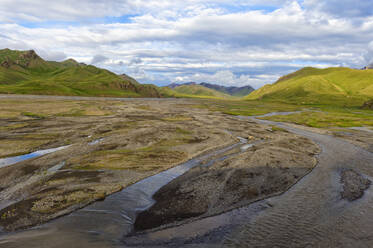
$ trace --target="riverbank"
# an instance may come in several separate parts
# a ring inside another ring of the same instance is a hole
[[[185,99],[150,100],[130,99],[116,101],[112,99],[101,101],[61,97],[55,100],[51,97],[38,97],[24,98],[8,96],[0,99],[0,136],[2,141],[0,145],[0,155],[2,159],[26,155],[41,150],[66,146],[65,149],[10,165],[0,169],[0,175],[3,179],[0,183],[0,226],[9,231],[41,224],[85,206],[95,201],[104,199],[109,195],[137,182],[142,179],[168,169],[206,152],[235,143],[238,136],[250,137],[250,142],[271,138],[273,134],[272,129],[254,123],[236,119],[235,117],[194,107],[199,102]]]
[[[139,214],[136,220],[135,227],[137,231],[173,225],[180,225],[183,220],[189,221],[193,218],[202,218],[223,213],[233,209],[241,207],[262,199],[285,192],[301,178],[312,170],[317,163],[315,156],[320,150],[314,143],[309,140],[290,133],[283,129],[277,129],[273,127],[270,138],[252,145],[245,150],[236,149],[235,154],[224,160],[207,167],[203,166],[197,167],[187,172],[159,190],[154,196],[155,204],[149,209]]]
[[[308,174],[286,192],[219,215],[184,222],[180,225],[171,225],[138,233],[133,236],[124,238],[125,247],[260,247],[271,247],[275,246],[292,247],[304,247],[308,246],[325,247],[368,247],[373,241],[365,235],[371,235],[372,217],[372,190],[370,186],[372,178],[371,168],[373,157],[371,153],[354,144],[332,136],[322,130],[260,120],[256,120],[259,124],[274,125],[281,130],[285,130],[309,139],[321,146],[321,152],[318,156],[318,165]],[[368,238],[363,239],[362,235]]]
[[[311,129],[298,128],[298,126],[259,120],[259,123],[275,125],[312,140],[321,146],[322,152],[318,158],[318,166],[307,176],[283,195],[267,200],[271,207],[266,209],[250,221],[239,226],[227,236],[224,242],[224,247],[254,247],[258,246],[269,247],[275,246],[298,247],[369,247],[372,243],[372,232],[369,227],[373,225],[372,220],[372,210],[373,196],[370,184],[372,173],[373,154],[363,148],[345,140],[328,135],[322,132],[315,132]]]

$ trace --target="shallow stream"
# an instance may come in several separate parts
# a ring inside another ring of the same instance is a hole
[[[242,117],[264,124],[277,125],[299,135],[309,138],[318,144],[322,149],[316,168],[285,193],[223,214],[195,221],[179,226],[133,236],[128,236],[132,231],[133,224],[137,213],[148,208],[153,204],[152,195],[163,186],[172,180],[203,161],[205,165],[212,165],[214,160],[224,159],[224,153],[238,147],[244,149],[250,145],[242,142],[191,160],[181,165],[141,181],[117,193],[107,197],[105,201],[95,203],[71,214],[30,230],[0,235],[0,247],[8,248],[29,247],[75,247],[79,248],[114,247],[178,247],[191,245],[193,247],[215,247],[223,243],[230,247],[370,247],[373,243],[373,191],[371,186],[362,198],[352,202],[342,199],[341,194],[340,172],[344,169],[353,169],[368,178],[373,178],[373,154],[345,141],[329,136],[307,131],[280,123],[256,119],[255,117]]]
[[[4,158],[0,159],[0,168],[6,167],[29,159],[35,158],[48,154],[61,150],[68,148],[70,146],[64,146],[60,147],[54,148],[49,149],[41,150],[31,153],[18,156]]]
[[[29,230],[12,233],[6,233],[0,234],[0,247],[23,247],[27,241],[27,247],[43,247],[43,243],[49,245],[44,247],[114,247],[123,245],[122,238],[132,232],[134,223],[137,213],[151,207],[154,202],[152,198],[153,194],[163,186],[192,168],[199,165],[204,166],[209,166],[230,156],[224,154],[238,147],[246,146],[247,140],[243,138],[239,138],[239,142],[229,146],[192,159],[175,167],[140,181],[128,187],[123,190],[108,197],[103,201],[94,203],[82,209],[38,227],[33,228]]]

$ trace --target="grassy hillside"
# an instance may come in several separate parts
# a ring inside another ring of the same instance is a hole
[[[174,97],[184,97],[203,98],[228,98],[233,97],[229,95],[222,93],[213,89],[208,88],[201,85],[181,85],[171,89],[167,87],[163,87],[163,94],[166,95]]]
[[[247,88],[243,88],[239,90],[233,92],[232,95],[236,97],[242,97],[246,96],[255,90],[253,88],[245,87]]]
[[[107,96],[130,97],[158,97],[161,95],[157,87],[150,85],[141,85],[131,78],[122,77],[109,71],[92,66],[79,63],[71,59],[61,62],[46,61],[41,58],[33,51],[17,51],[6,49],[0,50],[0,93],[21,94],[71,95],[88,96]]]
[[[373,70],[359,70],[347,68],[335,68],[319,69],[308,67],[280,78],[277,82],[272,85],[267,85],[251,93],[245,98],[252,100],[256,99],[280,101],[301,104],[327,104],[345,106],[360,106],[367,100],[373,98]]]
[[[215,84],[205,83],[201,83],[200,85],[223,93],[229,95],[237,97],[242,97],[247,95],[253,91],[255,89],[250,86],[249,85],[240,87],[232,86],[224,86]]]

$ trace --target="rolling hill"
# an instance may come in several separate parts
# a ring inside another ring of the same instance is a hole
[[[178,83],[173,83],[167,86],[168,87],[172,89],[174,89],[181,86],[192,86],[197,85],[217,91],[226,95],[229,95],[237,97],[242,97],[247,95],[253,91],[255,90],[250,86],[249,85],[241,87],[229,86],[230,87],[214,84],[208,83],[204,83],[204,82],[199,84],[195,82],[187,82],[189,83],[176,84]]]
[[[303,104],[325,104],[338,105],[359,106],[369,99],[373,98],[373,70],[361,70],[346,68],[334,68],[320,69],[307,67],[285,76],[281,77],[278,81],[271,85],[266,85],[244,98],[250,100],[258,99]]]
[[[0,52],[0,93],[19,94],[67,95],[90,96],[140,97],[161,97],[161,94],[156,86],[139,84],[136,80],[125,75],[117,75],[107,70],[98,68],[94,66],[76,62],[75,60],[69,59],[62,62],[46,61],[37,55],[33,50],[27,51],[19,51],[7,49],[2,49]]]
[[[240,87],[230,86],[229,87],[225,86],[218,85],[214,84],[206,83],[199,84],[208,88],[216,90],[223,93],[231,95],[231,96],[242,97],[247,95],[254,91],[254,90],[255,89],[250,86],[249,85]]]
[[[173,97],[187,97],[208,98],[231,98],[232,96],[220,92],[213,89],[208,88],[198,84],[185,84],[183,85],[176,86],[173,88],[167,87],[163,87],[162,90],[163,95],[165,95]]]

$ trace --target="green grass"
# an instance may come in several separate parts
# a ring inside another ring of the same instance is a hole
[[[40,114],[29,112],[22,112],[21,115],[28,117],[30,117],[38,119],[43,119],[47,117],[48,116]]]
[[[91,96],[140,97],[157,97],[162,96],[179,98],[183,97],[196,99],[196,104],[188,106],[202,108],[227,114],[249,116],[266,114],[271,112],[294,111],[306,109],[318,110],[323,112],[307,112],[284,116],[277,116],[266,118],[273,120],[296,123],[313,127],[339,127],[362,126],[373,126],[373,111],[358,109],[364,102],[373,98],[373,70],[357,70],[346,68],[330,68],[326,69],[306,68],[280,78],[274,85],[267,85],[247,96],[244,101],[200,85],[186,85],[177,87],[173,90],[166,87],[158,88],[152,85],[141,85],[128,76],[120,76],[106,70],[82,64],[70,59],[63,62],[45,61],[31,51],[14,51],[4,48],[0,53],[0,93]],[[87,114],[77,109],[61,113],[62,116],[82,116]],[[22,115],[34,118],[45,118],[46,115],[31,112],[23,112]],[[186,120],[184,116],[168,117],[164,120],[177,122]],[[148,110],[147,106],[139,105],[139,109]],[[181,135],[183,130],[178,130]]]
[[[205,87],[201,85],[182,85],[177,87],[176,87],[173,89],[174,91],[183,95],[199,96],[208,97],[224,98],[228,98],[232,96],[225,94],[216,90]]]
[[[208,109],[211,111],[218,111],[226,114],[238,116],[250,116],[261,115],[272,112],[279,112],[283,111],[286,112],[291,111],[295,111],[303,109],[303,106],[295,105],[286,103],[276,102],[254,101],[232,100],[212,99],[200,100],[197,102],[200,104],[193,105],[191,106],[197,108]]]
[[[195,108],[208,109],[211,111],[216,111],[231,115],[239,116],[255,116],[273,112],[290,112],[304,110],[304,112],[283,116],[280,115],[263,118],[261,119],[299,124],[311,127],[323,128],[338,127],[348,127],[373,126],[373,110],[364,110],[357,107],[345,107],[330,105],[298,105],[282,102],[250,100],[251,101],[217,100],[199,100],[197,104],[191,106]]]
[[[67,112],[61,113],[56,114],[56,116],[69,117],[78,117],[85,116],[85,111],[82,109],[72,109]]]
[[[128,97],[165,97],[188,98],[201,98],[216,99],[233,97],[218,91],[201,86],[181,86],[174,90],[165,87],[159,88],[153,85],[146,85],[140,84],[132,78],[126,75],[117,75],[109,71],[92,66],[79,63],[71,59],[61,62],[46,61],[41,58],[33,51],[19,51],[4,49],[0,51],[0,93],[7,94],[24,94],[47,95],[97,96]]]
[[[356,112],[356,109],[340,108],[325,109],[320,112],[307,111],[290,115],[284,116],[274,116],[262,118],[263,119],[274,121],[293,123],[306,126],[320,128],[343,127],[354,127],[369,126],[373,126],[373,111],[362,111]]]
[[[284,132],[289,132],[285,129],[280,127],[275,126],[271,126],[271,128],[273,132],[277,131]]]
[[[74,169],[82,169],[86,170],[97,169],[110,169],[119,170],[128,169],[142,171],[149,171],[162,168],[160,165],[165,166],[180,161],[185,158],[186,153],[178,150],[174,150],[175,147],[186,144],[192,140],[190,136],[191,132],[179,128],[175,131],[175,135],[168,139],[163,139],[152,145],[135,149],[124,149],[122,148],[109,150],[95,151],[86,156],[81,160],[76,162]]]
[[[335,68],[319,69],[307,67],[296,72],[280,78],[277,82],[272,85],[267,85],[253,92],[245,98],[249,100],[257,100],[286,102],[294,104],[315,106],[320,105],[330,105],[344,107],[352,107],[361,106],[367,100],[373,98],[373,70],[359,70],[347,68]]]
[[[161,87],[160,90],[162,95],[167,97],[182,98],[208,99],[233,99],[237,98],[220,92],[203,86],[197,85],[183,85],[172,89],[168,87]]]
[[[192,132],[184,129],[182,129],[178,127],[176,129],[176,133],[179,134],[189,135],[193,133]]]
[[[32,94],[55,95],[95,96],[134,97],[159,97],[160,93],[157,87],[152,85],[142,85],[138,83],[133,79],[129,77],[124,78],[107,70],[98,68],[90,65],[80,64],[73,60],[68,60],[61,62],[45,61],[37,55],[31,51],[16,51],[4,49],[0,51],[0,80],[0,93],[15,94]]]

